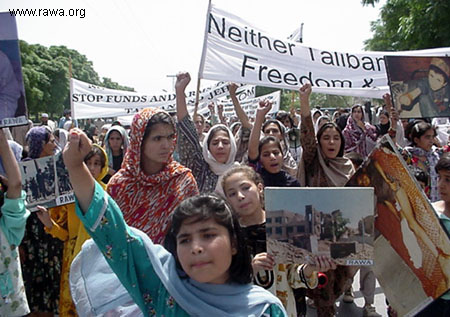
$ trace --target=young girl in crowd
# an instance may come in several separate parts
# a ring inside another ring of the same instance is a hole
[[[277,138],[281,144],[283,157],[283,170],[287,171],[290,175],[295,176],[297,167],[297,164],[290,151],[285,128],[280,121],[273,119],[269,119],[261,122],[259,126],[262,127],[262,131],[265,136],[273,136]],[[255,118],[255,125],[253,129],[255,129],[257,123]]]
[[[83,244],[90,237],[82,225],[75,212],[75,203],[53,208],[51,215],[46,208],[39,205],[37,215],[45,227],[45,231],[53,237],[64,242],[63,258],[61,272],[59,307],[59,314],[62,316],[78,316],[72,300],[69,287],[69,277],[70,267],[73,260],[80,251]],[[104,190],[107,186],[101,181],[108,171],[108,160],[105,151],[97,145],[93,145],[92,149],[85,158],[84,160],[91,174]]]
[[[265,119],[266,114],[270,111],[272,104],[267,100],[261,101],[257,110],[254,126],[251,132],[250,137],[248,153],[249,164],[255,167],[256,171],[262,176],[265,186],[297,187],[300,186],[299,182],[288,173],[282,170],[283,164],[283,151],[279,139],[273,136],[266,136],[260,140],[260,135],[261,127]]]
[[[343,187],[355,172],[352,162],[347,158],[343,157],[345,144],[345,141],[339,127],[334,123],[325,123],[319,130],[315,137],[309,102],[309,97],[311,93],[311,84],[305,84],[300,89],[301,131],[301,136],[303,151],[303,155],[299,167],[297,176],[302,186],[317,187]],[[320,289],[308,290],[307,296],[313,300],[316,307],[318,316],[333,316],[336,312],[335,302],[343,293],[349,278],[351,278],[351,272],[344,266],[339,266],[334,270],[327,271],[328,282],[324,288]]]
[[[366,122],[364,118],[364,111],[361,105],[357,104],[352,107],[350,115],[347,120],[347,124],[343,131],[343,134],[345,138],[345,152],[355,152],[360,153],[363,157],[367,157],[372,148],[376,141],[377,135],[375,127]]]
[[[436,130],[432,125],[423,121],[419,121],[413,126],[411,130],[410,138],[412,142],[412,146],[404,147],[403,156],[407,164],[413,167],[413,168],[423,170],[428,177],[428,181],[426,183],[425,192],[428,198],[433,202],[439,200],[437,184],[438,175],[435,169],[435,167],[439,159],[439,153],[432,147],[436,136]]]
[[[44,227],[37,216],[37,213],[33,212],[28,219],[24,238],[20,246],[22,259],[23,259],[22,265],[23,277],[29,306],[33,316],[52,316],[58,313],[61,275],[61,264],[63,247],[63,243],[58,239],[54,239],[44,231]],[[56,146],[56,140],[54,136],[48,128],[44,126],[33,127],[27,134],[26,138],[29,148],[29,155],[28,159],[35,159],[50,156],[55,154]],[[58,218],[57,211],[61,209],[55,209],[54,216]]]
[[[25,208],[25,194],[22,190],[21,179],[21,174],[17,163],[7,141],[2,129],[0,129],[0,156],[7,178],[0,176],[0,280],[0,316],[23,316],[29,313],[28,303],[23,284],[21,267],[20,263],[18,246],[23,238],[27,219],[30,214]]]
[[[272,316],[285,316],[285,311],[277,298],[261,288],[249,284],[252,277],[250,259],[246,247],[241,239],[239,224],[230,209],[222,199],[211,195],[202,195],[190,198],[181,203],[174,212],[168,234],[165,239],[166,249],[153,243],[145,234],[127,226],[117,205],[91,177],[87,168],[83,163],[83,159],[91,147],[88,137],[77,128],[71,131],[69,144],[64,151],[64,159],[77,200],[77,214],[104,255],[110,266],[141,310],[144,316],[189,316],[261,316],[265,314]]]
[[[227,171],[222,180],[222,184],[226,198],[238,216],[240,224],[243,228],[245,243],[249,248],[251,255],[254,257],[252,263],[256,284],[265,287],[278,297],[286,308],[288,316],[297,317],[297,312],[293,289],[302,288],[314,288],[318,285],[317,271],[326,271],[331,268],[335,268],[335,264],[324,257],[317,258],[317,265],[303,264],[285,264],[281,263],[275,264],[273,256],[266,252],[266,216],[263,206],[263,185],[262,180],[256,172],[251,168],[247,166],[239,166]]]
[[[441,200],[434,202],[433,205],[444,227],[446,228],[447,232],[450,232],[450,153],[445,153],[438,162],[435,167],[435,170],[438,175],[438,184],[437,184],[439,195]],[[431,316],[442,317],[450,315],[450,291],[449,291],[436,300],[424,310],[416,316],[422,317]]]
[[[103,180],[104,183],[108,183],[112,176],[120,169],[126,152],[129,144],[129,139],[128,134],[122,126],[118,125],[115,125],[110,127],[106,133],[104,140],[105,148],[108,158],[109,166],[108,173]]]
[[[156,243],[161,243],[168,229],[170,215],[178,204],[186,198],[199,194],[196,182],[190,170],[175,161],[172,157],[176,142],[175,125],[170,115],[161,109],[153,108],[147,108],[142,110],[134,116],[131,128],[130,145],[124,159],[123,166],[111,179],[107,187],[108,193],[112,196],[123,212],[124,218],[128,224],[145,232]]]
[[[192,172],[197,182],[200,193],[215,191],[221,193],[222,191],[219,179],[228,169],[239,164],[235,161],[237,150],[236,142],[233,135],[227,126],[220,124],[214,125],[205,136],[203,144],[201,146],[195,126],[188,113],[184,92],[190,81],[190,75],[187,73],[180,73],[177,75],[176,90],[177,116],[178,121],[177,125],[179,133],[178,137],[177,150],[181,163],[192,170]]]

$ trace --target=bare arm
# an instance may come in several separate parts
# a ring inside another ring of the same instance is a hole
[[[261,128],[265,119],[266,114],[271,110],[272,104],[269,100],[260,101],[256,114],[255,122],[250,134],[248,149],[248,156],[250,160],[254,160],[258,158],[259,154],[258,145],[259,147],[259,142],[260,138]]]
[[[70,131],[68,144],[65,148],[63,154],[64,162],[69,173],[69,177],[76,197],[83,213],[87,211],[92,200],[94,191],[95,181],[84,162],[84,158],[91,151],[91,142],[85,133],[79,129],[75,128]]]
[[[184,119],[188,114],[188,113],[185,94],[185,90],[191,79],[189,73],[185,72],[181,72],[177,74],[177,80],[175,85],[176,95],[176,99],[177,117],[178,121],[180,121]]]
[[[236,93],[237,85],[234,83],[229,83],[231,84],[227,87],[229,88],[230,95],[236,114],[240,121],[243,127],[251,129],[249,128],[253,127],[249,121],[248,117],[245,112],[242,108],[238,99],[237,98]]]
[[[299,89],[300,97],[300,111],[302,119],[311,115],[309,99],[312,89],[311,90],[311,85],[308,83],[304,85]]]
[[[7,197],[10,199],[15,199],[21,197],[22,184],[21,183],[21,175],[19,167],[17,162],[4,134],[3,130],[0,127],[0,154],[7,177],[7,184],[8,188],[7,193]]]

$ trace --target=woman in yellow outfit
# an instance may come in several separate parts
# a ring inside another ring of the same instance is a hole
[[[71,297],[69,285],[69,276],[71,264],[76,255],[80,252],[82,244],[90,237],[75,212],[75,203],[47,209],[39,205],[37,214],[42,223],[45,225],[45,231],[64,242],[63,259],[61,276],[59,310],[60,316],[77,316],[76,310]],[[94,144],[90,153],[86,156],[85,161],[92,175],[105,190],[106,186],[101,180],[108,173],[108,159],[105,151],[99,146]]]

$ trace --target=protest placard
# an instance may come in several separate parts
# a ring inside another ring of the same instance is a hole
[[[384,136],[380,141],[362,166],[350,180],[348,186],[374,187],[376,198],[376,216],[375,225],[376,231],[374,244],[375,260],[374,272],[390,304],[396,311],[399,316],[413,316],[434,300],[438,298],[450,288],[450,241],[429,201],[415,179],[411,176],[405,163],[389,136]]]
[[[344,265],[373,265],[374,209],[374,194],[372,188],[284,188],[266,187],[264,196],[265,201],[267,240],[268,251],[275,256],[277,263],[308,263],[312,255],[325,255],[334,259],[337,264]]]
[[[450,57],[430,57],[408,56],[385,56],[389,84],[394,106],[399,113],[400,118],[439,117],[450,117],[450,85],[449,81],[450,71]]]
[[[22,176],[22,187],[26,194],[26,207],[31,211],[36,211],[38,205],[48,208],[68,204],[74,202],[74,197],[71,185],[69,181],[69,176],[63,161],[62,152],[52,156],[32,160],[24,161],[20,163],[20,168]]]
[[[29,124],[26,116],[27,112],[24,87],[23,83],[19,45],[17,27],[15,17],[7,12],[0,12],[0,127],[5,127],[23,125]]]

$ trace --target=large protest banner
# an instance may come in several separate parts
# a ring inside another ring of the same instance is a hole
[[[324,50],[312,48],[289,40],[272,37],[267,32],[255,27],[239,17],[218,8],[211,4],[208,9],[202,57],[199,70],[199,77],[205,79],[234,81],[261,86],[291,89],[296,89],[306,82],[310,82],[314,92],[343,95],[380,98],[389,91],[383,55],[402,55],[441,56],[450,53],[450,48],[442,48],[416,51],[400,52],[337,52],[333,50]]]
[[[170,111],[175,111],[176,107],[176,97],[175,93],[148,94],[119,90],[110,89],[90,84],[71,78],[70,83],[70,96],[72,112],[72,116],[76,119],[101,118],[133,115],[141,109],[148,107],[160,107],[165,110]],[[228,95],[228,83],[223,82],[219,82],[214,85],[200,90],[199,101],[200,99],[199,109],[206,108],[208,103],[221,97]],[[254,86],[240,85],[237,92],[239,98],[244,97],[254,91]],[[195,102],[196,91],[190,91],[186,93],[188,109],[193,109]]]
[[[267,249],[275,258],[276,263],[307,263],[315,255],[324,255],[334,259],[338,265],[373,265],[374,211],[374,192],[372,188],[292,188],[266,187],[264,193],[266,216]]]
[[[1,12],[0,15],[0,127],[23,125],[29,124],[26,115],[27,113],[25,95],[21,67],[21,63],[17,27],[15,17],[8,12]]]
[[[349,181],[348,186],[374,187],[376,198],[376,213],[375,227],[376,231],[374,245],[375,263],[374,272],[390,304],[396,311],[399,316],[413,316],[434,300],[438,298],[450,288],[450,241],[429,201],[417,182],[410,174],[407,166],[389,136],[384,136],[377,145],[363,165]]]
[[[450,117],[450,88],[449,84],[450,68],[450,57],[428,57],[406,56],[386,56],[385,58],[391,92],[393,103],[399,114],[400,118],[437,117]]]

